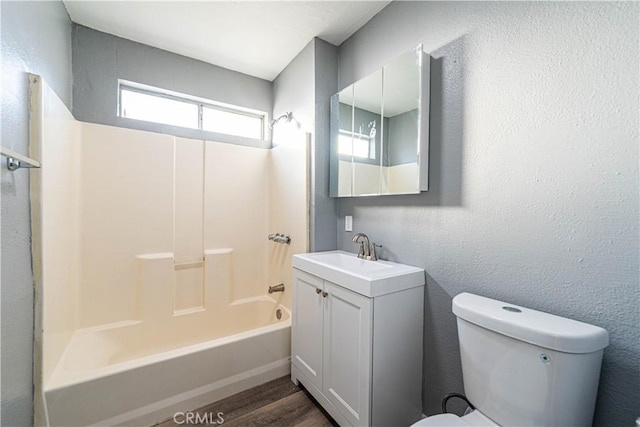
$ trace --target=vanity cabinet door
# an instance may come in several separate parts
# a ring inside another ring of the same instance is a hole
[[[293,294],[292,337],[292,361],[310,380],[318,389],[322,390],[322,372],[323,368],[322,357],[323,335],[323,289],[323,280],[315,276],[294,269],[293,278],[294,285]]]
[[[372,300],[327,281],[325,281],[324,314],[324,366],[323,391],[326,396],[348,420],[354,426],[369,425],[370,413],[371,385],[372,315]]]

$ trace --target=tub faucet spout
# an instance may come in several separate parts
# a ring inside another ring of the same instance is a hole
[[[271,294],[275,292],[284,292],[285,288],[283,283],[273,286],[269,286],[268,293]]]

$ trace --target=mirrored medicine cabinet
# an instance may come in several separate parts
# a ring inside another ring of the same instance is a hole
[[[430,56],[423,53],[422,44],[414,48],[372,73],[342,90],[331,97],[330,192],[331,197],[353,197],[419,193],[428,189],[428,137]]]

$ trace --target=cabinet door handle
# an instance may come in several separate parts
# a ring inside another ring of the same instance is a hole
[[[328,296],[328,292],[322,292],[323,297],[326,298]]]
[[[319,294],[323,291],[319,288],[316,288],[316,293]]]

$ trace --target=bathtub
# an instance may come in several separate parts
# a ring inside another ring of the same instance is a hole
[[[276,378],[290,374],[290,311],[268,295],[235,302],[216,311],[206,310],[186,312],[161,322],[127,321],[78,330],[74,333],[50,379],[43,389],[47,423],[51,426],[102,425],[149,425],[173,416],[175,412],[191,410]],[[281,319],[275,318],[279,309]]]

